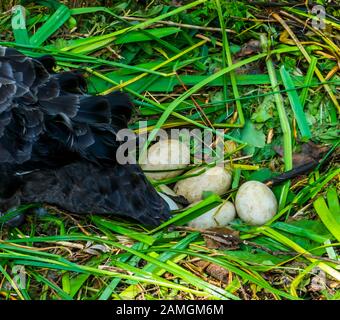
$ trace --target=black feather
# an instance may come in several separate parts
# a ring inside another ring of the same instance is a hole
[[[35,59],[40,62],[44,67],[47,71],[47,72],[51,74],[53,73],[55,68],[56,68],[56,62],[53,56],[49,55],[45,55]]]
[[[95,97],[85,94],[86,88],[85,78],[77,72],[54,74],[47,73],[56,65],[54,59],[48,56],[37,59],[28,58],[14,49],[1,47],[0,55],[0,148],[4,151],[4,155],[0,158],[0,162],[11,161],[19,165],[34,166],[34,164],[28,164],[29,161],[38,161],[40,169],[43,162],[53,164],[56,149],[63,153],[64,158],[69,156],[72,162],[74,158],[74,152],[78,154],[79,159],[83,158],[93,162],[113,165],[116,161],[114,155],[119,145],[116,141],[116,133],[121,129],[126,127],[132,112],[132,105],[127,95],[119,92],[115,92],[106,96],[99,96]],[[44,154],[44,158],[40,159],[40,154]],[[95,151],[101,150],[96,156]],[[55,166],[61,165],[56,161]],[[35,121],[31,121],[33,114]],[[105,142],[110,138],[110,143]],[[13,144],[9,144],[12,138]]]
[[[62,90],[69,93],[81,94],[85,94],[87,91],[87,84],[85,78],[80,73],[76,72],[63,72],[65,73],[61,73],[53,75],[54,78],[57,79],[61,89]]]
[[[107,215],[111,214],[133,218],[143,224],[155,226],[169,218],[169,209],[166,203],[160,200],[160,197],[145,177],[142,171],[138,165],[117,165],[112,168],[96,166],[90,163],[82,162],[78,162],[53,170],[41,170],[30,173],[23,176],[15,182],[16,192],[6,193],[12,197],[7,198],[7,203],[18,205],[34,203],[44,203],[62,208],[68,211],[80,214],[87,214],[89,213]],[[7,209],[9,206],[3,203],[1,208],[1,201],[0,204],[0,209]]]
[[[18,205],[30,203],[47,203],[77,213],[114,214],[134,218],[145,224],[156,225],[169,217],[169,207],[148,182],[138,165],[120,165],[116,163],[116,152],[121,142],[117,141],[117,134],[119,130],[126,128],[132,113],[132,104],[126,93],[114,92],[105,96],[91,96],[86,94],[86,82],[84,76],[76,72],[54,73],[55,60],[49,56],[33,59],[25,56],[16,50],[0,46],[0,213]]]

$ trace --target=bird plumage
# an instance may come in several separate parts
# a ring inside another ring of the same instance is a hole
[[[44,68],[45,59],[38,60],[26,57],[13,49],[0,47],[0,56],[0,163],[7,162],[21,164],[31,161],[39,161],[42,153],[42,159],[46,164],[54,160],[55,151],[70,155],[72,159],[77,156],[96,163],[107,162],[111,164],[115,162],[114,154],[119,145],[116,140],[116,132],[125,127],[131,116],[132,106],[129,99],[124,93],[115,92],[105,96],[90,96],[83,92],[86,88],[86,80],[78,73],[70,73],[51,74]],[[46,152],[48,147],[50,151]]]
[[[132,104],[126,93],[114,92],[105,96],[93,96],[86,94],[86,80],[79,72],[54,73],[55,60],[49,55],[36,59],[30,58],[11,48],[0,47],[0,212],[15,206],[28,203],[48,203],[75,213],[115,214],[134,218],[145,224],[156,225],[169,217],[169,208],[147,180],[138,165],[118,165],[116,159],[116,152],[121,143],[116,136],[119,130],[126,128],[132,113]]]

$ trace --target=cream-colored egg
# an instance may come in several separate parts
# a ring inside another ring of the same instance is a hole
[[[277,212],[277,201],[275,196],[269,187],[262,183],[257,181],[249,181],[240,186],[236,196],[235,203],[236,210],[239,217],[245,222],[251,225],[262,225],[269,221]]]
[[[166,185],[165,184],[161,184],[157,186],[159,187],[157,188],[161,191],[160,192],[173,196],[177,196],[177,194],[170,188]]]
[[[234,219],[236,215],[235,206],[229,201],[227,201],[212,209],[198,217],[189,222],[188,225],[193,228],[200,229],[207,229],[217,227],[224,227]]]
[[[190,163],[190,150],[187,144],[183,143],[178,140],[174,139],[169,139],[167,140],[163,139],[158,142],[154,144],[148,149],[147,156],[141,159],[140,163],[142,168],[145,172],[146,176],[156,180],[166,179],[175,177],[182,173],[184,168]]]
[[[206,169],[206,171],[199,175],[178,181],[174,188],[175,193],[184,197],[191,203],[201,200],[203,192],[212,192],[216,194],[221,195],[228,191],[230,187],[231,183],[231,174],[222,166],[217,166],[210,168]],[[201,168],[197,168],[187,172],[188,175],[197,173],[205,169]]]
[[[176,202],[167,195],[161,192],[158,192],[158,193],[164,200],[168,204],[171,211],[176,210],[180,209],[179,208],[179,207]]]

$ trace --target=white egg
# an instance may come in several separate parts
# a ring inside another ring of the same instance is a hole
[[[227,201],[212,209],[200,216],[194,219],[188,223],[189,227],[200,229],[207,229],[217,227],[224,227],[233,220],[234,220],[236,213],[234,205],[229,201]]]
[[[249,181],[240,186],[236,196],[235,203],[236,210],[239,217],[245,222],[251,225],[262,225],[269,221],[277,212],[277,201],[275,196],[269,187],[262,183],[257,181]]]
[[[173,196],[177,196],[177,194],[170,188],[166,185],[164,184],[160,184],[159,186],[158,184],[158,189],[159,187],[160,192]]]
[[[168,204],[171,211],[176,210],[180,209],[179,208],[179,207],[173,199],[172,199],[167,195],[161,192],[158,192],[158,193],[164,200]]]
[[[190,162],[190,150],[187,144],[183,143],[178,140],[174,139],[169,139],[167,140],[163,139],[158,142],[152,145],[148,150],[146,157],[142,158],[140,162],[142,168],[145,172],[146,176],[156,180],[160,180],[165,179],[172,178],[177,176],[183,172],[183,170],[179,170],[185,168]]]
[[[231,183],[231,174],[222,166],[216,166],[211,168],[206,169],[206,171],[199,175],[178,181],[174,188],[175,193],[184,197],[191,203],[201,200],[203,192],[212,192],[218,195],[222,195],[229,190]],[[197,173],[204,170],[203,168],[197,168],[187,172],[188,175]]]

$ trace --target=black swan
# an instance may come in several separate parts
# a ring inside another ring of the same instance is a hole
[[[79,72],[54,73],[55,60],[50,55],[35,59],[25,56],[15,49],[0,46],[0,210],[2,214],[10,209],[21,205],[34,203],[49,204],[74,213],[110,214],[129,217],[147,225],[158,225],[170,217],[169,207],[148,181],[138,164],[117,164],[116,152],[121,142],[117,141],[116,135],[119,130],[126,128],[134,107],[125,93],[114,92],[105,96],[93,96],[86,94],[86,80]]]

